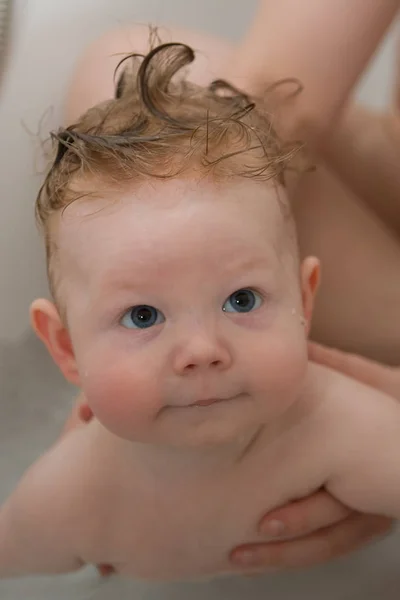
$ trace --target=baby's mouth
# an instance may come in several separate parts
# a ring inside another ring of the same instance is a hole
[[[204,399],[194,403],[192,406],[210,406],[210,405],[222,402],[226,402],[228,400],[215,398],[210,398],[208,399]]]
[[[236,395],[228,398],[208,398],[202,399],[190,405],[191,406],[205,407],[221,403],[228,402],[237,398],[241,395],[239,394]]]

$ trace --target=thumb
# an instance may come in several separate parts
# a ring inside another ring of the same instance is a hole
[[[348,353],[335,349],[328,348],[312,342],[309,342],[309,359],[314,362],[324,365],[340,372],[361,382],[381,390],[393,396],[400,397],[400,374],[398,369],[391,368],[376,362],[357,355]]]

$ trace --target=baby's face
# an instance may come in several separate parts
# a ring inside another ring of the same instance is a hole
[[[307,359],[306,336],[301,320],[302,304],[299,270],[292,241],[277,199],[277,191],[261,183],[240,180],[219,185],[205,180],[174,180],[147,183],[123,192],[111,192],[103,199],[75,202],[65,212],[58,226],[59,255],[68,325],[79,373],[80,384],[95,415],[109,430],[126,439],[182,445],[223,443],[282,414],[295,400],[305,373]]]

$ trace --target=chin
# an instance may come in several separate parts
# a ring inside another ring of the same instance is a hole
[[[218,447],[228,445],[236,442],[243,436],[247,434],[250,428],[237,423],[204,423],[204,424],[185,430],[185,432],[178,432],[170,442],[176,445],[194,448]]]
[[[260,426],[260,414],[248,403],[243,404],[241,400],[230,403],[223,403],[201,407],[195,407],[177,411],[175,410],[167,416],[172,417],[163,422],[162,431],[158,429],[167,444],[175,446],[198,448],[215,447],[236,443],[241,437],[246,437]]]

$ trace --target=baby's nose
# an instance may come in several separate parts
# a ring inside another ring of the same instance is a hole
[[[229,368],[232,363],[232,355],[227,345],[213,336],[208,336],[204,335],[196,335],[187,340],[176,352],[174,358],[174,369],[177,374],[183,375],[202,370],[210,369],[213,370],[224,370]]]

